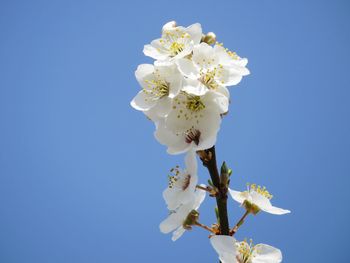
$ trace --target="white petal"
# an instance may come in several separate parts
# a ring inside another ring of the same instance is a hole
[[[201,96],[206,94],[209,90],[208,88],[199,81],[195,79],[186,79],[182,90],[190,94],[196,95],[197,96]]]
[[[203,42],[195,46],[193,51],[192,60],[197,66],[198,67],[202,69],[212,70],[216,67],[218,66],[218,59],[212,47],[212,46],[209,45]]]
[[[180,92],[182,88],[183,84],[183,77],[178,70],[170,72],[172,73],[171,76],[166,77],[166,81],[169,82],[169,98],[173,98],[177,96]]]
[[[236,71],[231,69],[232,70],[222,70],[219,80],[222,84],[228,86],[237,85],[242,79],[242,77],[243,75]]]
[[[135,76],[136,78],[140,83],[141,84],[145,78],[146,77],[154,72],[154,66],[150,64],[142,64],[138,66],[135,72]]]
[[[156,113],[158,117],[164,117],[169,113],[171,109],[172,103],[171,99],[167,97],[166,97],[159,99],[155,105],[154,105],[153,109],[154,113]]]
[[[256,205],[262,210],[268,213],[279,215],[285,214],[291,212],[288,210],[286,210],[272,206],[272,205],[269,199],[262,195],[254,191],[252,191],[251,190],[250,195],[252,198],[252,202]]]
[[[190,182],[187,188],[183,190],[183,189],[177,187],[173,187],[171,188],[167,187],[163,192],[163,197],[166,203],[169,210],[175,210],[182,205],[187,204],[191,202],[194,202],[195,198],[195,192],[196,186],[198,182],[198,178],[197,174],[192,174],[190,178]],[[184,173],[180,174],[180,176],[187,176],[187,172],[185,171]]]
[[[194,79],[197,79],[199,76],[199,72],[197,68],[193,62],[189,59],[185,58],[181,58],[176,61],[176,63],[180,72],[187,77]]]
[[[180,192],[168,187],[163,191],[163,197],[167,205],[168,210],[172,211],[179,207],[182,203],[180,202],[183,200],[179,200],[180,194]]]
[[[191,211],[192,209],[197,210],[200,206],[201,204],[204,200],[206,195],[206,191],[199,189],[197,189],[195,193],[195,198]],[[200,185],[203,187],[205,187],[205,185]]]
[[[201,24],[197,23],[195,23],[186,28],[186,32],[190,34],[191,36],[192,41],[193,39],[194,44],[199,44],[201,40],[202,36],[202,31]]]
[[[174,21],[169,21],[171,22],[167,22],[167,23],[163,25],[162,30],[162,31],[171,29],[175,27],[176,27],[176,22]]]
[[[204,150],[210,148],[216,143],[216,139],[218,131],[219,131],[221,122],[221,118],[220,115],[214,112],[209,112],[211,113],[205,113],[203,120],[203,121],[199,122],[198,126],[197,127],[201,132],[199,143],[197,150]]]
[[[177,61],[179,59],[183,58],[191,53],[194,47],[192,40],[190,43],[186,43],[184,49],[171,59],[173,60],[171,61]]]
[[[184,219],[182,214],[174,212],[175,213],[171,213],[164,221],[162,221],[159,227],[161,232],[166,234],[171,232],[177,228],[182,225],[182,220]]]
[[[217,235],[210,238],[210,241],[214,249],[215,249],[219,256],[219,258],[222,262],[223,263],[235,263],[237,262],[236,257],[236,244],[235,246],[236,241],[233,237],[229,236],[219,235]]]
[[[222,45],[215,45],[214,48],[214,52],[218,55],[220,63],[224,65],[230,64],[233,59],[228,55],[225,49]]]
[[[245,67],[248,63],[248,59],[246,58],[241,58],[239,61],[239,65],[243,67]]]
[[[143,52],[145,55],[150,57],[154,59],[160,60],[164,60],[169,57],[169,55],[160,44],[160,39],[155,39],[157,40],[153,40],[149,46],[149,44],[144,46]]]
[[[243,67],[239,65],[231,64],[230,66],[230,70],[234,71],[237,74],[244,76],[246,76],[250,74],[250,71],[245,67]]]
[[[191,149],[191,145],[189,144],[187,144],[183,141],[181,141],[181,144],[168,146],[167,153],[172,155],[181,154],[186,152]]]
[[[170,130],[166,128],[164,124],[160,124],[162,125],[158,125],[158,127],[154,133],[154,135],[157,141],[162,144],[167,146],[168,147],[167,152],[170,154],[180,154],[186,152],[190,149],[191,145],[186,143],[183,137],[175,134]]]
[[[173,233],[172,237],[172,241],[176,241],[178,239],[184,234],[186,230],[181,226],[182,227],[180,227],[175,231]]]
[[[141,90],[134,98],[130,103],[133,108],[137,110],[144,111],[146,111],[153,107],[155,105],[156,101],[149,98],[147,94]]]
[[[254,250],[253,253],[252,263],[278,263],[282,262],[282,254],[280,250],[271,246],[264,244],[259,244],[257,245],[256,245]]]
[[[267,210],[263,210],[266,212],[277,215],[281,215],[290,213],[292,211],[284,209],[273,206],[269,207]]]
[[[196,152],[192,150],[187,153],[185,158],[186,170],[187,170],[189,174],[193,175],[197,174],[197,165]]]
[[[214,108],[210,110],[216,111],[220,114],[225,113],[228,111],[229,104],[229,100],[228,97],[218,92],[210,91],[208,91],[203,99],[204,103],[206,104],[208,108],[211,107],[213,107]]]
[[[249,59],[237,57],[236,59],[232,58],[226,51],[224,47],[220,45],[215,45],[214,48],[214,50],[217,55],[219,59],[219,62],[224,65],[236,65],[240,67],[245,67],[247,64]]]
[[[241,192],[233,190],[229,188],[229,192],[232,198],[236,201],[241,204],[243,204],[244,201],[248,199],[248,193],[246,192]]]

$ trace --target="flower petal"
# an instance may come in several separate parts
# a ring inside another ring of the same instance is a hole
[[[241,192],[233,190],[229,188],[230,189],[228,189],[231,196],[234,200],[241,204],[243,204],[244,201],[248,199],[248,194],[245,190],[245,192]]]
[[[222,263],[235,263],[237,262],[236,257],[236,252],[237,254],[236,247],[236,241],[233,237],[229,236],[221,235],[216,235],[210,238],[210,240],[211,244],[218,254],[220,259]]]
[[[169,56],[160,43],[160,39],[156,39],[151,42],[151,44],[145,45],[143,51],[144,54],[154,59],[160,60],[164,60],[168,58]]]
[[[155,105],[154,106],[152,110],[154,110],[154,113],[156,113],[158,117],[164,117],[170,112],[172,103],[171,99],[167,97],[162,97],[164,98],[159,99]]]
[[[138,66],[135,72],[135,76],[136,78],[143,87],[143,81],[146,77],[154,72],[154,66],[150,64],[142,64]]]
[[[185,80],[184,85],[182,90],[190,94],[196,95],[197,96],[201,96],[207,94],[205,93],[209,91],[209,89],[199,81],[194,79],[189,79],[189,78]]]
[[[181,226],[182,227],[180,227],[176,230],[174,231],[172,237],[172,241],[176,241],[178,239],[184,234],[186,230]]]
[[[262,210],[271,214],[280,215],[291,213],[291,211],[289,210],[284,209],[273,206],[269,207],[269,208],[264,210],[263,208]]]
[[[185,157],[185,161],[186,169],[190,175],[198,174],[197,173],[197,165],[196,152],[193,150],[192,150],[188,152]]]
[[[193,24],[188,27],[187,27],[185,31],[191,35],[191,39],[193,40],[194,44],[199,44],[201,40],[202,36],[202,30],[201,25],[202,24],[196,23],[194,24]]]
[[[259,244],[254,247],[254,248],[252,260],[252,263],[278,263],[282,262],[282,254],[280,250],[274,247],[264,244]]]
[[[187,77],[194,79],[197,79],[199,76],[199,72],[197,68],[193,62],[189,59],[185,58],[181,58],[177,60],[176,63],[180,72]]]
[[[269,199],[266,197],[260,194],[255,191],[251,191],[250,194],[253,203],[258,206],[261,210],[271,214],[281,215],[283,214],[290,213],[290,211],[289,210],[285,210],[277,207],[272,206],[272,205]]]
[[[186,142],[182,136],[174,134],[171,130],[167,129],[164,124],[164,121],[160,121],[156,130],[154,133],[154,135],[157,141],[162,144],[167,146],[168,147],[167,152],[170,154],[180,154],[188,151],[191,146],[190,144],[186,143]]]
[[[156,101],[149,98],[146,93],[141,90],[134,98],[131,102],[130,104],[134,109],[142,111],[146,111],[153,107],[156,103]]]
[[[171,232],[177,228],[182,225],[183,218],[183,214],[182,213],[174,212],[175,213],[171,213],[165,220],[163,220],[159,226],[161,232],[166,234]]]
[[[194,202],[192,208],[192,209],[197,210],[200,206],[201,204],[204,200],[206,195],[206,191],[199,189],[197,189],[195,193],[195,197]],[[203,187],[205,187],[205,185],[200,185]]]

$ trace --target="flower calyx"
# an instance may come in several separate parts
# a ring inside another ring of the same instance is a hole
[[[191,230],[193,225],[195,225],[199,218],[199,212],[195,210],[192,210],[188,215],[184,221],[183,222],[183,228],[187,230]]]
[[[245,200],[242,205],[244,206],[246,210],[254,215],[258,214],[261,211],[259,207],[256,205],[252,203],[247,200]]]

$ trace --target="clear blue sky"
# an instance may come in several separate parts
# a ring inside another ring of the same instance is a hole
[[[249,218],[237,238],[252,237],[256,243],[266,243],[279,247],[284,253],[284,262],[346,262],[348,256],[350,177],[349,71],[350,51],[350,4],[347,0],[311,1],[300,0],[160,1],[1,1],[0,6],[0,263],[101,263],[124,262],[217,262],[217,256],[207,240],[207,234],[200,229],[187,233],[175,243],[159,232],[158,225],[168,212],[160,195],[167,183],[167,171],[177,164],[182,164],[182,156],[170,157],[152,136],[154,125],[129,106],[129,102],[139,89],[133,73],[137,65],[152,61],[142,55],[143,45],[158,36],[161,26],[171,19],[185,26],[200,21],[205,31],[214,31],[226,46],[249,58],[250,75],[231,91],[232,102],[229,115],[224,119],[217,146],[219,161],[226,160],[233,170],[232,188],[243,189],[247,181],[266,185],[274,195],[275,205],[292,210],[292,214],[280,217],[264,214]],[[208,199],[202,207],[201,222],[208,224],[214,221],[213,200]],[[243,211],[230,200],[231,225]],[[201,182],[206,182],[208,176],[205,170],[200,169]]]

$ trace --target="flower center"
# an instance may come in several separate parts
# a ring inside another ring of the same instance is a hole
[[[184,48],[184,44],[176,42],[173,42],[170,46],[169,50],[172,55],[172,56],[176,56],[178,53],[182,52]]]
[[[239,245],[238,249],[239,255],[237,255],[237,261],[240,263],[250,263],[252,258],[252,254],[254,250],[255,249],[253,244],[252,239],[251,239],[249,243],[245,240],[244,241],[239,243]]]
[[[184,50],[186,43],[188,43],[190,36],[189,34],[177,28],[176,29],[166,30],[163,33],[162,39],[160,39],[160,43],[163,48],[169,52],[171,57],[175,56]]]
[[[216,68],[210,71],[205,72],[207,73],[201,73],[201,77],[200,77],[199,81],[207,87],[207,88],[215,90],[217,89],[219,85],[217,83],[214,78],[217,72]]]
[[[191,175],[182,173],[181,172],[179,169],[179,166],[175,166],[177,167],[171,169],[170,172],[172,174],[168,175],[169,182],[168,185],[169,188],[177,188],[183,190],[181,191],[185,191],[188,187],[190,184],[191,179]]]
[[[189,95],[187,96],[186,107],[187,109],[192,111],[193,112],[198,112],[204,109],[205,107],[204,103],[202,102],[200,97],[199,96]]]
[[[199,141],[200,139],[201,133],[200,131],[193,128],[189,130],[185,133],[185,137],[186,143],[190,144],[190,143],[194,142],[197,146],[199,145]]]
[[[145,80],[146,85],[147,83],[147,88],[144,88],[143,91],[147,94],[152,96],[156,99],[159,99],[169,95],[169,90],[170,86],[169,83],[164,80],[158,79],[153,79],[151,80]]]
[[[223,43],[219,43],[217,42],[216,44],[223,47],[223,49],[224,47],[226,52],[232,59],[237,60],[241,59],[240,58],[237,54],[236,52],[230,51],[227,47],[226,49],[223,45]]]
[[[263,196],[269,199],[272,199],[273,195],[270,194],[268,190],[267,190],[265,186],[261,187],[260,185],[255,184],[251,184],[247,183],[247,187],[249,192],[252,191],[254,191]]]

